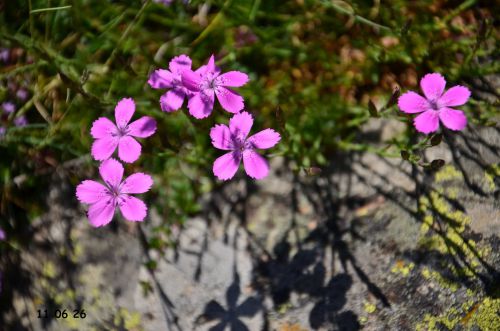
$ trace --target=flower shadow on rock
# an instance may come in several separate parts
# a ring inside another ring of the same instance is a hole
[[[325,277],[325,269],[323,264],[319,258],[320,254],[314,250],[310,249],[299,250],[293,257],[288,256],[291,248],[289,242],[281,242],[276,245],[274,249],[276,259],[260,265],[261,272],[270,279],[271,294],[274,304],[278,306],[289,301],[291,292],[306,293],[312,296],[316,296],[320,294]]]
[[[208,330],[213,331],[224,331],[228,326],[231,331],[251,331],[240,318],[246,317],[250,318],[255,316],[261,309],[261,302],[255,297],[250,297],[246,299],[238,305],[238,300],[241,294],[240,287],[239,277],[236,273],[233,283],[228,288],[226,292],[226,300],[227,308],[224,308],[221,304],[214,300],[208,302],[202,315],[198,317],[196,323],[198,324],[215,320],[220,321]]]
[[[347,274],[340,274],[333,277],[323,289],[321,297],[319,301],[315,305],[311,311],[309,317],[309,323],[313,329],[317,329],[323,326],[337,325],[340,330],[359,330],[360,326],[357,320],[357,316],[352,311],[348,311],[339,313],[347,302],[347,298],[346,295],[353,282],[351,276]]]

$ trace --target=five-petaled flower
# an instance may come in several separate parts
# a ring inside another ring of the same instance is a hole
[[[424,76],[420,82],[420,86],[425,96],[425,98],[412,91],[407,92],[399,97],[398,105],[401,110],[406,113],[422,113],[414,118],[414,125],[418,131],[427,134],[438,130],[440,120],[448,129],[455,130],[460,130],[464,129],[467,123],[467,119],[463,112],[449,107],[459,106],[466,103],[471,94],[468,88],[461,86],[454,86],[444,92],[446,81],[439,73],[432,73]]]
[[[77,186],[76,195],[80,202],[90,205],[88,212],[88,217],[92,226],[97,227],[103,226],[107,224],[112,220],[116,208],[119,208],[124,218],[129,221],[143,221],[147,213],[147,207],[144,202],[130,195],[144,193],[150,189],[153,183],[151,176],[143,173],[136,173],[131,175],[122,181],[124,171],[123,164],[112,158],[102,162],[99,168],[100,174],[106,185],[92,180],[85,180]]]
[[[169,64],[169,70],[163,69],[156,70],[149,76],[148,84],[155,89],[171,89],[160,97],[161,110],[168,112],[172,112],[180,109],[184,101],[185,96],[189,96],[191,92],[183,86],[181,75],[185,70],[191,70],[192,60],[186,55],[179,55],[171,60]]]
[[[109,158],[118,146],[118,155],[121,160],[127,163],[131,163],[135,161],[139,158],[141,151],[141,145],[132,137],[145,138],[151,136],[156,130],[156,122],[152,117],[145,116],[129,124],[130,120],[135,112],[135,104],[132,98],[127,98],[120,100],[115,108],[115,115],[116,125],[107,118],[101,117],[94,122],[91,129],[91,136],[96,139],[92,146],[92,156],[97,160],[105,160]]]
[[[195,71],[187,70],[182,73],[182,81],[184,86],[193,92],[189,97],[188,107],[190,114],[196,118],[200,119],[208,117],[212,112],[216,95],[223,109],[232,113],[237,113],[244,108],[244,102],[241,96],[227,87],[239,87],[245,85],[249,79],[245,73],[237,71],[232,71],[222,74],[220,68],[215,65],[213,54],[209,60],[207,65],[201,67]]]
[[[230,151],[215,160],[213,167],[214,176],[222,180],[227,180],[232,178],[236,172],[242,159],[246,174],[255,179],[261,179],[267,176],[269,172],[269,165],[267,160],[255,151],[255,149],[267,149],[276,145],[281,139],[280,134],[271,129],[265,129],[247,138],[253,123],[253,117],[247,112],[242,112],[235,115],[231,118],[228,126],[220,124],[213,127],[210,132],[213,146],[219,149]]]

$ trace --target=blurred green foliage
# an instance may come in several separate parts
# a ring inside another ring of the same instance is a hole
[[[373,101],[372,115],[410,121],[393,105],[377,114],[373,113],[388,101],[395,87],[417,90],[420,77],[429,72],[440,72],[452,83],[473,84],[474,80],[498,72],[498,31],[493,28],[494,4],[488,1],[389,1],[355,1],[350,3],[334,0],[193,0],[187,5],[177,0],[171,7],[149,1],[55,0],[0,1],[0,46],[10,49],[11,61],[0,69],[1,101],[12,99],[13,92],[7,84],[26,85],[30,92],[28,100],[16,103],[31,124],[23,128],[12,128],[12,117],[4,123],[8,128],[6,136],[0,140],[0,169],[2,226],[12,233],[19,227],[18,219],[30,219],[42,212],[51,172],[77,162],[79,171],[71,172],[71,184],[75,186],[82,180],[82,172],[96,171],[97,165],[89,156],[92,141],[89,132],[92,122],[100,116],[112,117],[114,105],[122,97],[133,97],[137,103],[136,117],[147,113],[158,121],[158,131],[153,137],[142,141],[143,153],[138,163],[127,166],[128,172],[139,167],[154,175],[156,185],[146,200],[158,209],[166,223],[156,230],[169,233],[169,224],[181,222],[189,215],[199,210],[198,196],[221,184],[215,181],[210,167],[218,152],[211,147],[208,131],[216,123],[226,123],[230,115],[216,106],[216,112],[207,120],[197,120],[187,115],[186,107],[172,114],[162,113],[158,104],[162,92],[150,89],[146,83],[149,73],[156,68],[166,68],[171,57],[184,53],[192,57],[194,67],[201,66],[213,52],[224,70],[240,70],[250,74],[251,82],[238,90],[245,97],[246,109],[256,116],[254,131],[272,126],[282,133],[283,140],[272,153],[285,156],[294,170],[327,165],[334,152],[340,149],[368,150],[398,156],[428,145],[428,140],[415,143],[416,134],[411,125],[401,136],[390,141],[391,151],[380,151],[359,140],[360,127],[370,119],[369,100]],[[464,108],[470,121],[487,125],[499,105],[476,98]],[[415,162],[417,156],[404,154]]]

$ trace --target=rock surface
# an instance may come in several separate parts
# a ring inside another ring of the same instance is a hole
[[[280,330],[500,330],[500,249],[500,133],[498,128],[472,129],[461,134],[446,134],[441,145],[427,151],[426,159],[444,158],[446,165],[438,171],[422,170],[398,159],[389,159],[366,153],[339,154],[319,176],[311,177],[291,172],[283,160],[276,160],[273,169],[282,169],[264,181],[253,182],[241,177],[203,199],[203,213],[171,231],[177,244],[161,252],[147,247],[145,239],[162,219],[153,213],[151,221],[140,226],[115,221],[111,227],[96,230],[89,227],[82,209],[66,202],[71,190],[63,174],[57,175],[49,199],[50,211],[34,225],[42,228],[31,248],[22,259],[21,270],[32,276],[30,293],[14,292],[15,309],[8,317],[9,325],[20,330],[231,330],[236,331]],[[87,318],[37,319],[37,309],[58,309],[85,310]],[[382,133],[383,127],[376,127],[372,130]]]

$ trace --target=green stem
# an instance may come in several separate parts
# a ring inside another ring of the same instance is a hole
[[[348,15],[352,17],[358,22],[368,25],[381,30],[392,31],[389,27],[382,25],[379,24],[369,20],[346,9],[331,2],[332,1],[327,1],[323,0],[322,3],[325,5],[330,7],[336,11],[343,14]]]
[[[39,9],[31,10],[31,5],[30,8],[30,14],[38,13],[43,12],[54,11],[68,9],[72,7],[73,6],[69,5],[67,6],[54,7],[48,8],[43,8]]]
[[[249,16],[249,20],[253,22],[255,18],[261,3],[261,0],[254,0],[254,4],[253,5]]]
[[[116,57],[119,49],[121,45],[125,39],[131,31],[132,28],[137,22],[145,10],[147,6],[151,1],[152,0],[146,0],[134,18],[132,22],[128,25],[126,29],[121,36],[117,43],[115,48],[108,59],[105,64],[108,68],[109,67]]]

